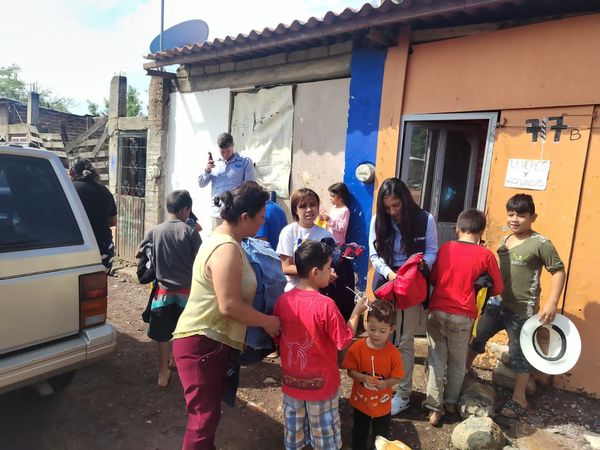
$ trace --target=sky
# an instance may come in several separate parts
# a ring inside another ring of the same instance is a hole
[[[3,6],[3,37],[0,41],[0,67],[15,64],[21,67],[20,78],[27,83],[36,83],[40,88],[49,89],[56,96],[73,98],[77,104],[70,111],[80,114],[87,113],[87,99],[102,106],[103,98],[108,97],[110,82],[113,75],[122,74],[127,76],[129,85],[135,86],[141,93],[141,98],[146,106],[149,79],[142,67],[152,39],[159,34],[161,0],[8,0]],[[253,30],[276,26],[280,23],[289,24],[296,19],[304,21],[313,16],[321,18],[328,11],[340,12],[347,7],[358,8],[368,1],[359,0],[164,0],[165,8],[164,29],[186,20],[203,19],[209,26],[209,41],[229,35],[246,34]]]

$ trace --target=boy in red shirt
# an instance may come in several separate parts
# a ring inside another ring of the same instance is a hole
[[[391,416],[391,407],[392,387],[397,384],[404,374],[400,351],[389,341],[389,337],[395,328],[396,315],[392,304],[381,300],[375,300],[371,305],[365,323],[367,337],[356,341],[349,349],[341,366],[348,370],[348,375],[354,380],[350,400],[354,410],[352,450],[365,450],[374,448],[374,438],[378,435],[388,438]],[[371,439],[368,438],[371,431]]]
[[[497,260],[491,251],[478,245],[486,226],[486,219],[483,213],[475,209],[468,209],[459,215],[456,228],[458,240],[445,243],[440,249],[431,276],[431,282],[434,287],[429,306],[429,312],[427,324],[428,352],[428,374],[427,395],[424,406],[431,410],[429,421],[431,425],[437,426],[445,411],[452,413],[456,412],[456,406],[466,370],[466,355],[474,321],[477,316],[475,283],[480,276],[486,273],[491,277],[493,285],[490,289],[490,296],[502,294],[503,284]],[[446,374],[447,383],[444,391],[444,379]]]
[[[316,450],[329,450],[338,449],[342,447],[340,419],[338,410],[340,377],[338,366],[338,350],[342,350],[352,342],[361,313],[366,310],[365,298],[358,301],[346,324],[333,300],[319,293],[319,289],[329,285],[331,261],[331,251],[327,245],[321,242],[306,240],[295,250],[294,259],[300,280],[298,286],[280,296],[277,300],[273,312],[281,320],[280,351],[283,376],[284,424],[284,442],[286,450],[301,449],[310,444]]]

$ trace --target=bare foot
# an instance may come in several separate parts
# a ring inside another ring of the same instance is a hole
[[[444,414],[440,411],[431,411],[429,417],[429,424],[434,427],[438,426]]]
[[[165,373],[159,372],[158,381],[158,386],[161,388],[166,388],[170,382],[171,372],[172,371],[168,370]]]

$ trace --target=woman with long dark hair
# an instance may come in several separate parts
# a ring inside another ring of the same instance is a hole
[[[71,162],[69,172],[70,177],[83,205],[93,230],[101,256],[102,263],[105,267],[107,272],[111,270],[115,253],[111,228],[117,224],[117,211],[114,199],[110,191],[103,185],[99,181],[100,177],[90,160],[81,157],[77,157]]]
[[[183,445],[184,450],[213,450],[216,429],[220,418],[221,404],[225,391],[226,375],[233,351],[244,349],[247,326],[260,326],[273,337],[279,334],[280,324],[278,317],[261,313],[251,306],[257,287],[256,275],[241,246],[242,238],[255,236],[260,226],[264,223],[265,207],[269,194],[254,182],[244,182],[237,190],[224,192],[213,199],[223,221],[200,247],[193,266],[191,291],[186,305],[173,334],[173,352],[184,391],[188,418]]]
[[[373,291],[386,282],[395,279],[398,268],[404,264],[411,255],[422,252],[427,265],[430,269],[435,261],[438,247],[436,224],[432,215],[418,206],[404,182],[397,178],[389,178],[384,181],[378,191],[375,217],[371,219],[369,238],[369,258],[375,270],[373,285]],[[397,386],[396,393],[392,399],[392,416],[409,407],[409,397],[412,390],[412,376],[414,364],[414,334],[423,306],[419,304],[403,310],[396,310],[396,332],[395,345],[401,350],[405,375]]]

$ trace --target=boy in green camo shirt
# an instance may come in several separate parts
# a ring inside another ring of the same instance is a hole
[[[517,194],[509,199],[506,205],[507,213],[507,223],[511,233],[502,240],[500,246],[497,250],[504,287],[500,304],[488,304],[478,323],[476,336],[471,343],[466,368],[470,367],[476,355],[484,352],[487,341],[499,331],[506,330],[509,337],[510,364],[515,373],[515,383],[512,397],[500,411],[504,417],[519,418],[527,413],[526,389],[529,379],[529,374],[532,368],[522,353],[520,345],[520,334],[523,324],[533,315],[540,313],[540,322],[544,324],[552,323],[556,314],[558,303],[564,287],[566,277],[563,263],[551,241],[533,230],[532,225],[537,217],[532,196],[525,194]],[[540,312],[541,274],[544,267],[552,274],[551,288],[543,309]]]

